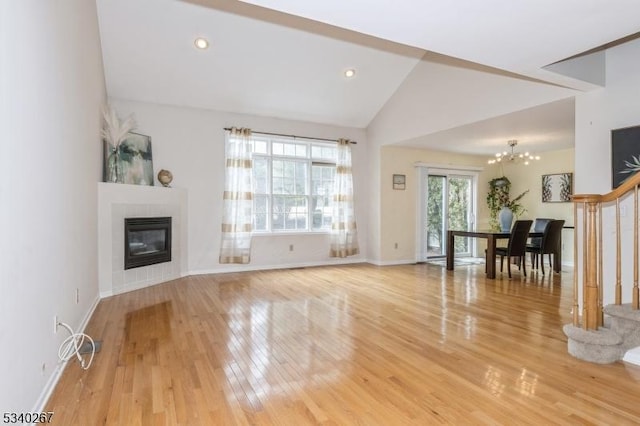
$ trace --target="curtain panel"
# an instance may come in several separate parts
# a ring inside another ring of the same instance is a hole
[[[223,199],[222,239],[219,260],[220,264],[246,264],[250,262],[253,209],[252,155],[251,129],[243,128],[233,128],[226,133],[225,178],[225,183]]]
[[[354,211],[354,207],[351,148],[349,139],[339,139],[337,146],[336,172],[334,181],[334,185],[332,209],[332,221],[330,235],[330,257],[338,257],[342,258],[358,254],[359,250],[357,234],[356,220]]]

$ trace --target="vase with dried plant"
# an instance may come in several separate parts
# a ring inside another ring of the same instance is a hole
[[[103,109],[103,127],[101,131],[101,135],[105,144],[104,182],[124,183],[124,179],[123,172],[120,165],[120,150],[122,142],[127,138],[128,133],[134,129],[136,125],[135,120],[132,115],[123,120],[119,118],[114,108],[109,105],[105,105]]]

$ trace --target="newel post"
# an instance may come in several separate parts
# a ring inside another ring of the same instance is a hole
[[[598,236],[598,218],[601,213],[600,208],[599,196],[589,195],[591,196],[580,196],[574,197],[574,202],[581,202],[583,207],[582,239],[583,241],[583,254],[582,258],[583,262],[583,303],[582,318],[583,328],[590,330],[594,330],[602,325],[602,313],[599,271],[599,257],[601,240]]]
[[[587,245],[587,252],[585,258],[586,275],[585,276],[584,296],[585,300],[583,314],[583,326],[587,329],[597,329],[600,325],[599,300],[598,265],[598,253],[597,222],[597,216],[599,208],[599,203],[595,202],[587,202],[587,237],[586,241]]]

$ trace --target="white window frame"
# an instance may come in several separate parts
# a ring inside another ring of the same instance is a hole
[[[313,166],[333,166],[335,174],[336,158],[330,158],[312,157],[312,147],[317,146],[329,148],[336,150],[338,145],[334,142],[312,139],[304,139],[281,136],[267,135],[254,133],[252,137],[254,142],[254,150],[253,154],[254,164],[256,159],[265,159],[267,164],[266,181],[266,193],[258,193],[255,189],[257,185],[256,178],[254,173],[254,200],[260,195],[267,195],[266,229],[262,230],[253,229],[252,234],[256,235],[299,234],[326,234],[330,231],[329,227],[313,229],[313,211],[308,207],[306,213],[306,229],[273,229],[274,204],[273,200],[274,196],[282,195],[273,193],[273,160],[282,160],[299,162],[306,165],[307,171],[305,186],[305,194],[295,196],[306,197],[307,205],[311,207],[313,197],[317,195],[312,193],[313,173]],[[306,146],[306,156],[273,154],[273,143],[297,144]],[[265,142],[267,147],[266,153],[256,153],[255,148],[255,142]],[[255,205],[254,207],[254,225],[255,223]],[[328,194],[330,200],[332,194]]]
[[[478,178],[479,174],[483,169],[482,167],[433,164],[417,162],[413,165],[418,169],[419,183],[416,187],[417,192],[416,197],[418,201],[417,205],[416,224],[416,250],[415,257],[417,262],[423,262],[427,260],[426,255],[426,243],[423,232],[427,225],[427,220],[424,206],[427,195],[428,187],[426,183],[429,175],[454,176],[468,176],[472,178],[472,186],[471,207],[469,222],[472,229],[476,226],[478,213],[477,209],[478,203]],[[475,257],[478,253],[476,243],[471,246],[471,255]]]

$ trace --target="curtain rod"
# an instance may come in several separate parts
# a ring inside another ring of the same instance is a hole
[[[332,139],[313,137],[301,136],[286,134],[274,133],[258,131],[254,131],[252,130],[253,133],[272,136],[276,136],[291,137],[301,139],[319,140],[324,141],[337,142],[337,140],[336,139]],[[223,130],[228,131],[232,130],[232,128],[225,127]],[[349,141],[350,144],[357,144],[357,141]]]

